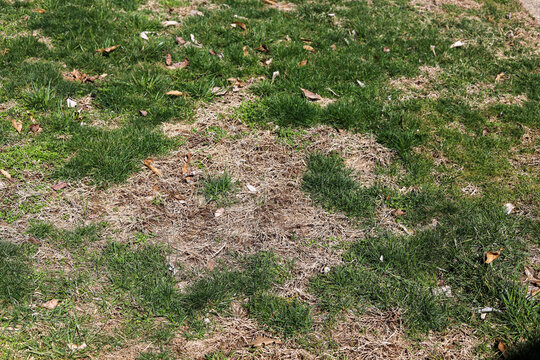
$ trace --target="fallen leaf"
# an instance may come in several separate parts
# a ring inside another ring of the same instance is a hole
[[[216,218],[222,216],[224,213],[224,208],[220,208],[216,210],[214,214],[214,215]]]
[[[239,79],[238,78],[230,77],[232,78],[228,78],[227,81],[232,85],[237,86],[241,86],[243,85]]]
[[[13,179],[12,178],[10,174],[5,170],[4,169],[0,169],[0,173],[9,180]]]
[[[184,177],[189,175],[190,174],[189,167],[189,163],[191,159],[191,153],[187,153],[184,157],[184,164],[182,168],[182,174]]]
[[[356,80],[357,84],[361,87],[364,88],[365,86],[365,84],[359,80]]]
[[[246,186],[249,191],[252,192],[257,192],[257,189],[253,186],[249,184],[246,185]]]
[[[488,128],[484,128],[482,131],[482,135],[485,136],[489,134],[490,132]]]
[[[337,46],[335,44],[331,44],[333,45],[330,45],[330,47],[334,52],[337,48]]]
[[[96,52],[98,52],[104,54],[108,54],[112,52],[120,47],[120,45],[115,45],[113,46],[96,50]]]
[[[57,299],[52,299],[46,302],[41,305],[42,307],[48,309],[48,310],[52,310],[56,308],[59,304],[59,300]]]
[[[244,23],[240,22],[234,22],[230,25],[233,27],[237,27],[237,26],[243,29],[243,30],[247,30],[247,26]]]
[[[457,41],[451,45],[450,48],[454,48],[461,47],[465,45],[464,42],[460,41]]]
[[[322,100],[322,97],[319,95],[308,90],[301,88],[300,88],[306,98],[311,101],[318,101]]]
[[[192,43],[196,46],[198,47],[202,47],[202,46],[196,39],[194,35],[195,34],[190,34],[190,38]]]
[[[77,105],[77,103],[73,100],[69,98],[65,101],[67,102],[67,106],[70,108],[75,108]]]
[[[280,73],[278,72],[280,71],[274,71],[272,75],[272,82],[278,77]]]
[[[172,55],[169,53],[168,53],[166,58],[165,63],[168,67],[169,66],[172,64]]]
[[[436,56],[435,45],[430,45],[430,49],[436,58]]]
[[[5,48],[5,49],[0,50],[0,55],[4,56],[5,55],[9,52],[9,49]]]
[[[46,10],[41,8],[37,8],[36,10],[35,8],[35,12],[39,13],[40,14],[46,13]]]
[[[497,349],[501,352],[504,357],[506,357],[507,350],[507,346],[501,341],[499,340],[498,342]]]
[[[59,182],[55,184],[50,187],[55,191],[59,191],[58,190],[66,188],[68,185],[67,183],[63,182]]]
[[[35,133],[39,133],[43,131],[43,130],[39,124],[35,123],[33,124],[31,124],[29,128],[31,132]]]
[[[249,47],[245,46],[241,49],[243,50],[243,54],[244,56],[248,56],[249,55],[248,48]]]
[[[504,80],[505,73],[503,72],[501,73],[500,73],[496,76],[495,80],[496,82],[500,82],[500,81]]]
[[[211,93],[216,96],[222,96],[226,94],[227,94],[228,91],[227,88],[223,88],[219,87],[216,86],[211,89]]]
[[[181,62],[175,63],[167,67],[167,68],[172,69],[182,69],[187,67],[188,65],[189,67],[189,60],[190,59],[186,58]]]
[[[147,159],[143,161],[144,165],[145,165],[155,174],[160,177],[162,176],[161,170],[157,169],[156,167],[152,165],[153,161],[152,159]]]
[[[210,55],[215,56],[217,56],[217,53],[211,48],[209,51]]]
[[[268,47],[266,45],[262,44],[256,49],[259,51],[264,53],[268,53],[269,51]]]
[[[188,15],[191,16],[204,16],[204,12],[203,14],[201,11],[194,9],[190,11]]]
[[[40,243],[40,241],[33,237],[29,237],[28,239],[27,237],[27,241],[35,245],[39,245]]]
[[[507,203],[504,205],[505,209],[505,213],[508,215],[513,211],[515,207],[514,205],[510,203]]]
[[[271,5],[275,5],[276,3],[275,1],[269,0],[263,0],[264,3]]]
[[[485,253],[485,264],[489,264],[495,260],[499,257],[502,250],[502,247],[500,250],[496,251],[489,251]]]
[[[391,211],[391,213],[393,216],[398,217],[406,215],[406,212],[400,209],[395,209]]]
[[[315,51],[313,47],[309,45],[304,45],[303,48],[304,49],[310,52],[314,52]]]
[[[178,26],[179,24],[179,22],[175,21],[164,21],[161,23],[163,27]]]
[[[13,118],[11,119],[11,123],[15,130],[19,133],[21,133],[22,129],[22,123],[18,121]]]
[[[69,344],[67,345],[69,349],[69,350],[74,351],[82,350],[87,348],[87,347],[86,343],[83,342],[83,343],[79,345],[73,344]]]
[[[383,50],[383,52],[388,53],[390,52],[390,48],[386,47],[384,47]]]
[[[303,60],[300,62],[298,64],[299,67],[302,67],[306,65],[308,61],[306,58],[305,60]]]
[[[145,40],[149,40],[149,38],[146,31],[144,31],[140,33],[140,37]]]
[[[148,115],[148,112],[145,110],[139,110],[139,115],[144,117]]]
[[[283,343],[278,339],[274,339],[265,337],[257,337],[257,338],[248,344],[248,346],[256,348],[263,347],[274,344],[279,344]]]
[[[166,95],[175,96],[186,96],[189,94],[175,90],[171,90],[166,93]]]
[[[273,58],[269,58],[271,59],[264,60],[261,62],[263,66],[264,65],[269,65],[273,62]]]
[[[181,46],[185,44],[186,42],[182,37],[178,36],[176,36],[176,44],[180,45]]]

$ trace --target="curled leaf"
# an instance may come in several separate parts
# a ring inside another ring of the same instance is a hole
[[[248,346],[256,348],[264,347],[269,345],[276,344],[281,344],[281,341],[278,339],[269,338],[265,337],[257,337],[257,338],[248,344]]]
[[[167,66],[171,66],[172,62],[172,55],[169,53],[168,53],[166,58],[165,63]]]
[[[305,45],[304,44],[303,49],[308,51],[310,52],[314,52],[315,51],[313,47],[309,45]]]
[[[306,89],[300,88],[306,98],[311,101],[318,101],[322,100],[322,98],[321,96]]]
[[[152,159],[147,159],[143,161],[144,165],[145,165],[155,174],[160,177],[162,176],[161,170],[157,169],[156,167],[152,165],[153,161]]]
[[[1,174],[9,180],[13,179],[12,178],[10,174],[6,170],[2,169],[0,169],[0,174]]]
[[[241,49],[243,50],[243,54],[244,56],[248,56],[249,55],[248,48],[249,47],[245,46]]]
[[[108,54],[112,52],[120,47],[120,45],[115,45],[110,47],[98,49],[95,51],[104,54]]]
[[[52,299],[42,304],[41,306],[46,309],[51,310],[56,308],[59,304],[59,300],[57,299]]]
[[[186,96],[189,94],[179,91],[175,90],[171,90],[166,93],[166,95],[175,96]]]
[[[264,53],[268,53],[269,52],[269,48],[266,45],[262,44],[256,49],[259,51]]]
[[[460,41],[457,41],[451,45],[450,48],[454,48],[461,47],[465,45],[464,42]]]
[[[495,251],[489,251],[485,253],[485,264],[489,264],[495,260],[499,257],[502,250],[502,248],[499,249],[501,250]]]
[[[307,59],[300,61],[298,65],[300,67],[302,67],[306,65],[308,61]]]
[[[239,27],[243,29],[243,30],[247,30],[247,26],[244,23],[240,22],[234,22],[230,25],[233,27]]]
[[[11,123],[15,130],[19,133],[21,133],[22,129],[22,123],[18,121],[13,118],[11,119]]]
[[[190,59],[186,58],[181,62],[175,63],[167,67],[170,69],[182,69],[187,67],[188,65],[189,67],[189,60]]]

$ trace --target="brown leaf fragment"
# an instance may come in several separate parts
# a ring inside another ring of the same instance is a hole
[[[168,67],[169,66],[172,64],[172,55],[169,53],[168,53],[166,58],[165,63]]]
[[[209,54],[213,56],[217,56],[217,54],[212,48],[209,50]]]
[[[216,86],[211,89],[211,93],[215,96],[222,96],[226,94],[227,94],[228,91],[227,88],[223,88],[219,87]]]
[[[310,52],[314,52],[315,51],[313,47],[309,45],[304,45],[303,48],[304,49]]]
[[[276,3],[275,1],[269,0],[263,0],[264,3],[271,5],[275,5]]]
[[[0,55],[4,56],[5,55],[9,52],[9,49],[5,48],[5,49],[0,50]]]
[[[390,52],[390,48],[386,47],[384,47],[383,50],[383,52],[388,53]]]
[[[311,101],[318,101],[322,100],[322,98],[321,96],[306,89],[300,88],[306,98]]]
[[[214,214],[214,218],[215,216],[216,218],[222,216],[224,213],[224,208],[220,208],[216,210]]]
[[[501,73],[500,73],[496,76],[495,81],[498,82],[504,81],[505,73],[503,72]]]
[[[183,69],[189,66],[189,60],[190,59],[186,58],[181,62],[175,63],[169,66],[167,66],[167,68],[172,69]]]
[[[497,348],[506,359],[507,351],[507,346],[500,340],[498,340]]]
[[[497,251],[489,251],[485,253],[485,264],[489,264],[495,260],[499,257],[502,250],[502,248],[501,248]]]
[[[391,211],[391,213],[393,216],[398,217],[406,215],[406,211],[404,211],[400,209],[395,209]]]
[[[39,133],[43,131],[42,127],[39,124],[35,123],[29,126],[30,131],[33,133]]]
[[[482,131],[482,135],[485,136],[489,134],[490,132],[488,128],[484,128]]]
[[[337,46],[335,44],[331,44],[333,45],[330,45],[330,47],[334,52],[337,48]]]
[[[65,188],[69,185],[67,183],[63,182],[59,182],[55,184],[50,187],[55,191],[57,191]]]
[[[18,121],[13,118],[11,119],[11,123],[15,130],[20,134],[22,130],[22,123]]]
[[[41,305],[42,307],[48,309],[48,310],[52,310],[56,308],[59,304],[59,300],[57,299],[52,299],[46,302]]]
[[[189,167],[189,163],[191,159],[191,153],[187,153],[184,157],[184,163],[182,169],[182,175],[185,177],[189,175],[190,175]]]
[[[248,346],[255,348],[265,347],[266,346],[274,344],[279,344],[283,343],[278,339],[274,339],[265,337],[257,337],[257,338],[248,344]]]
[[[109,54],[120,47],[120,45],[115,45],[110,47],[98,49],[95,51],[104,54]]]
[[[233,27],[239,27],[243,29],[243,30],[247,30],[247,26],[244,23],[240,22],[234,22],[230,25]]]
[[[272,58],[265,60],[261,61],[261,63],[263,66],[268,65],[269,65],[273,62],[273,58]]]
[[[269,52],[269,48],[266,45],[262,44],[257,48],[257,51],[265,53],[268,53]]]
[[[249,55],[248,48],[247,46],[243,46],[242,51],[243,49],[243,54],[244,56],[248,56]]]
[[[33,237],[31,237],[27,238],[27,240],[28,242],[33,244],[36,245],[40,245],[40,241]]]
[[[148,112],[145,110],[139,110],[139,115],[144,117],[148,115]]]
[[[300,61],[298,64],[299,67],[302,67],[306,65],[308,61],[307,59]]]
[[[46,10],[41,8],[37,8],[36,10],[35,8],[35,12],[39,13],[40,14],[46,13]]]
[[[163,176],[162,175],[161,170],[152,165],[153,161],[153,159],[147,159],[143,161],[144,165],[145,165],[155,174],[159,177]]]
[[[177,45],[178,44],[180,46],[184,45],[186,42],[182,37],[178,36],[177,35],[175,40]]]
[[[186,96],[189,94],[179,91],[175,90],[171,90],[166,93],[166,95],[175,96]]]
[[[0,169],[0,174],[1,174],[9,180],[13,179],[12,178],[8,171],[4,170],[5,169]]]
[[[227,80],[230,84],[234,86],[241,87],[244,85],[238,78],[236,78],[230,77],[232,78],[228,78]]]

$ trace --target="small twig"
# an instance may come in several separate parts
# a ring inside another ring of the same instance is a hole
[[[226,246],[226,244],[225,244],[211,257],[213,258],[217,256]]]

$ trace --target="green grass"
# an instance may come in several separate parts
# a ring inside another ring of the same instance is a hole
[[[17,303],[25,300],[32,295],[35,285],[32,277],[31,262],[22,246],[13,244],[0,239],[0,302],[7,303]]]
[[[305,191],[309,193],[314,201],[320,204],[328,210],[344,212],[349,216],[361,219],[368,219],[374,217],[374,209],[377,203],[381,201],[382,190],[375,186],[367,188],[360,184],[351,177],[352,171],[346,168],[342,159],[336,154],[326,156],[319,154],[311,154],[308,160],[307,170],[303,178],[303,187]]]
[[[211,202],[211,201],[215,202],[219,205],[230,203],[231,200],[230,197],[234,190],[236,185],[235,181],[232,178],[228,173],[224,172],[223,174],[219,175],[208,175],[202,180],[201,185],[201,193],[203,194],[207,201]]]

